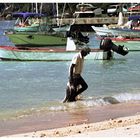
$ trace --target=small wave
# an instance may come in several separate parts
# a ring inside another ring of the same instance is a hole
[[[114,95],[114,96],[96,97],[85,97],[81,99],[76,102],[73,102],[63,103],[60,101],[52,101],[48,103],[42,105],[42,106],[34,108],[29,108],[31,109],[17,111],[10,114],[5,114],[5,116],[3,116],[4,115],[0,114],[0,119],[4,118],[5,119],[6,119],[5,117],[6,115],[8,120],[9,117],[10,118],[20,118],[29,116],[35,113],[35,114],[37,113],[42,114],[43,111],[43,113],[54,112],[65,111],[69,111],[77,109],[82,109],[92,107],[102,106],[112,104],[116,104],[125,102],[130,101],[140,101],[140,94],[138,93],[132,94],[134,93],[121,93],[123,94]]]
[[[120,103],[116,98],[112,97],[105,97],[102,99],[106,102],[110,103],[111,104],[115,104]]]
[[[124,93],[117,95],[113,96],[114,98],[120,102],[133,101],[139,101],[140,99],[140,93]]]

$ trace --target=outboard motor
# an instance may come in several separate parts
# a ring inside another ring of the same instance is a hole
[[[128,54],[129,51],[127,47],[124,47],[124,44],[123,46],[119,45],[118,46],[113,43],[112,50],[115,52],[124,56],[127,54]]]
[[[118,46],[113,43],[111,39],[110,39],[104,38],[106,39],[102,39],[100,43],[100,49],[102,49],[104,51],[111,51],[111,50],[119,54],[124,56],[129,52],[127,47],[126,47],[119,45]]]

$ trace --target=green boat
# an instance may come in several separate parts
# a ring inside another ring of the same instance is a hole
[[[7,60],[24,61],[70,61],[73,57],[79,50],[70,50],[68,51],[64,48],[52,48],[42,47],[44,48],[39,47],[31,48],[32,47],[27,48],[23,47],[24,48],[20,47],[20,48],[12,46],[0,46],[0,59],[3,60]],[[107,52],[103,52],[103,50],[97,49],[93,49],[91,53],[85,58],[87,59],[98,60],[102,60],[107,59]]]
[[[15,32],[17,33],[14,33],[10,34],[12,33],[7,34],[7,35],[11,41],[16,45],[14,46],[21,46],[36,47],[45,46],[43,47],[56,46],[64,46],[66,45],[66,41],[67,41],[66,37],[55,34],[51,35],[53,34],[47,34],[42,32],[38,33],[29,33],[27,32],[21,33]]]
[[[18,13],[13,13],[13,17],[17,18],[17,19],[14,26],[13,30],[8,32],[7,30],[6,34],[9,38],[12,43],[16,46],[34,47],[39,47],[44,46],[42,47],[57,46],[65,46],[66,44],[66,39],[64,35],[65,34],[53,32],[48,32],[49,28],[49,27],[47,24],[46,16],[44,14],[25,12],[20,12]]]

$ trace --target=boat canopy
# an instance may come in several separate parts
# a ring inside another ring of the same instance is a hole
[[[140,15],[131,15],[133,16],[129,16],[128,20],[139,20],[140,19]]]
[[[14,18],[15,17],[21,17],[25,19],[28,17],[41,17],[46,15],[38,13],[24,12],[17,12],[19,13],[14,13],[12,14]]]

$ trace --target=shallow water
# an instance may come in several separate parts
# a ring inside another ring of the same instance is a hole
[[[68,103],[64,104],[61,102],[65,95],[65,90],[68,79],[68,72],[70,61],[56,62],[32,62],[0,61],[0,75],[1,79],[0,84],[0,119],[12,118],[31,114],[35,112],[46,111],[64,111],[77,108],[83,108],[102,105],[111,104],[136,100],[140,100],[140,61],[140,52],[129,52],[129,54],[125,56],[115,55],[115,59],[110,61],[104,60],[86,60],[85,62],[83,74],[84,79],[87,81],[89,88],[82,95],[82,100],[75,103]],[[99,46],[99,41],[96,40],[93,34],[90,35],[91,41],[90,40],[91,47],[95,48]],[[6,36],[1,35],[2,43],[6,43],[7,46],[11,43]]]
[[[75,103],[71,103],[65,104],[61,103],[65,93],[66,84],[68,79],[68,70],[70,61],[56,62],[6,62],[0,61],[0,75],[1,79],[0,86],[0,115],[2,119],[5,116],[11,116],[26,115],[34,112],[43,111],[60,111],[60,110],[64,111],[73,108],[79,108],[90,107],[90,106],[110,104],[114,103],[114,98],[119,102],[124,102],[134,100],[140,100],[140,74],[139,72],[140,68],[139,61],[140,57],[139,52],[131,52],[127,57],[123,59],[117,58],[114,60],[109,61],[95,60],[97,61],[86,60],[85,62],[83,74],[84,79],[86,80],[89,86],[88,90],[83,93],[83,102],[82,100]]]

